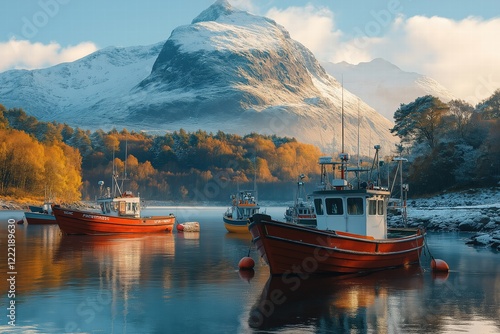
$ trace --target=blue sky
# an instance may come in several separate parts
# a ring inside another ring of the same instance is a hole
[[[475,102],[492,94],[500,85],[500,38],[496,35],[500,28],[500,0],[469,0],[353,0],[313,0],[309,1],[289,0],[228,0],[233,6],[255,14],[272,18],[289,30],[292,37],[310,49],[319,60],[336,62],[345,61],[354,64],[380,57],[387,59],[407,71],[413,71],[428,75],[436,79],[460,98]],[[191,20],[216,0],[177,1],[159,0],[132,1],[61,0],[2,1],[0,9],[0,72],[16,68],[32,69],[50,66],[65,61],[72,61],[103,47],[147,45],[166,40],[173,29],[180,25],[190,24]]]

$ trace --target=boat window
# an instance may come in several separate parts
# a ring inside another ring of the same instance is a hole
[[[378,200],[378,215],[384,215],[384,201],[382,200]]]
[[[341,198],[326,198],[325,201],[327,213],[329,215],[343,215],[343,202]]]
[[[363,198],[347,198],[347,202],[348,212],[349,215],[362,215],[364,214],[363,205]]]
[[[120,201],[119,204],[119,214],[122,215],[126,213],[126,203],[124,201]]]
[[[318,198],[316,199],[314,199],[315,210],[318,215],[323,215],[323,204],[322,199]]]
[[[376,215],[377,213],[377,200],[369,200],[368,203],[369,207],[368,210],[368,214],[371,215]]]

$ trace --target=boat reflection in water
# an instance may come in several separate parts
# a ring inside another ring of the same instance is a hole
[[[282,329],[316,331],[326,331],[334,333],[344,333],[356,328],[362,332],[391,332],[390,327],[397,323],[390,318],[401,315],[404,311],[400,309],[402,304],[406,304],[404,299],[412,299],[412,294],[408,291],[418,291],[424,287],[424,273],[420,266],[410,266],[396,269],[382,271],[365,275],[315,276],[302,275],[286,276],[271,276],[267,282],[259,299],[251,309],[248,321],[249,326],[255,329],[264,330]]]

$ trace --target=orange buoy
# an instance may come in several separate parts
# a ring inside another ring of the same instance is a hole
[[[239,262],[239,269],[244,270],[252,270],[255,264],[254,260],[250,257],[246,256],[248,257],[243,257]]]
[[[447,263],[443,260],[439,259],[432,259],[431,263],[431,267],[433,271],[438,272],[447,272],[449,271],[449,267]]]

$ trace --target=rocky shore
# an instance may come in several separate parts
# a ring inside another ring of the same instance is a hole
[[[429,231],[451,231],[474,232],[474,235],[466,243],[480,247],[490,247],[495,250],[500,251],[500,187],[495,187],[486,189],[473,189],[465,191],[453,193],[445,193],[434,197],[417,199],[408,201],[408,227],[414,227],[423,226]],[[389,224],[394,227],[402,227],[401,216],[394,215],[389,218]]]

